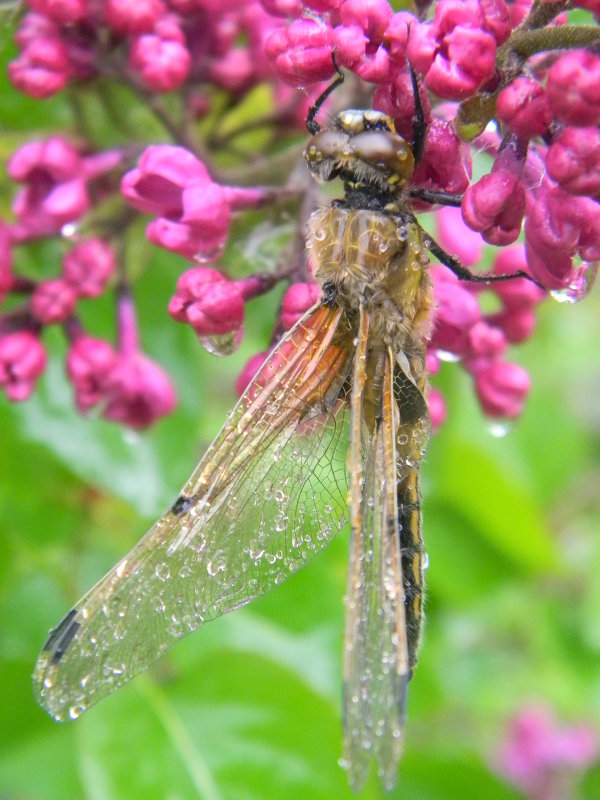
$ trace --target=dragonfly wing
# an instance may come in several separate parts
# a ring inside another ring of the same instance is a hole
[[[352,337],[339,335],[345,321],[340,312],[320,305],[284,338],[249,386],[171,509],[153,526],[143,539],[76,605],[50,635],[34,670],[34,686],[40,704],[59,721],[74,717],[148,667],[175,642],[204,623],[255,599],[288,577],[325,546],[346,523],[348,482],[346,466],[349,413],[344,391],[352,359]]]
[[[344,760],[351,784],[358,792],[366,780],[371,759],[376,759],[380,776],[386,788],[392,788],[396,781],[398,764],[402,753],[407,686],[410,678],[398,518],[397,483],[397,435],[399,427],[399,412],[393,389],[393,362],[391,353],[386,351],[380,408],[372,435],[362,426],[361,466],[351,465],[352,477],[357,470],[363,473],[362,493],[352,499],[352,527],[346,614],[346,635],[344,669]],[[358,429],[354,421],[361,412],[353,394],[353,433]],[[359,452],[354,440],[351,445],[351,453],[355,459]],[[359,342],[355,363],[358,370]]]

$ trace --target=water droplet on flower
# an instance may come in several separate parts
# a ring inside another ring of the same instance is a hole
[[[78,230],[77,224],[73,223],[65,223],[60,230],[61,235],[65,238],[69,239],[74,237]]]
[[[441,361],[453,363],[460,361],[460,356],[452,352],[439,349],[438,348],[435,352],[436,355]]]
[[[214,355],[221,356],[228,356],[237,350],[243,337],[243,327],[241,326],[234,331],[229,333],[216,335],[212,336],[200,337],[201,343],[208,352]]]
[[[598,273],[598,262],[582,262],[580,266],[575,270],[572,280],[567,286],[550,292],[551,297],[561,303],[573,304],[578,302],[583,299],[588,295],[594,284]]]
[[[207,263],[215,261],[219,259],[223,253],[224,249],[224,243],[216,246],[216,247],[208,249],[204,251],[198,252],[194,257],[195,261],[201,264]]]
[[[130,428],[125,428],[122,433],[123,440],[127,445],[131,446],[135,446],[139,445],[141,441],[141,437],[139,433],[135,431]]]
[[[490,434],[495,438],[502,438],[508,435],[512,431],[514,424],[512,420],[507,420],[489,419],[486,426]]]

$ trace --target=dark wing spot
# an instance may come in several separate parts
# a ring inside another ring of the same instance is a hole
[[[80,623],[73,620],[77,613],[76,609],[72,609],[51,632],[43,648],[44,652],[53,651],[52,655],[51,662],[55,664],[61,659],[80,627]]]
[[[71,609],[59,623],[56,627],[52,629],[43,647],[43,651],[46,652],[52,650],[57,642],[58,641],[77,613],[76,609]]]
[[[183,495],[180,495],[176,501],[175,501],[170,510],[174,515],[178,516],[188,511],[192,506],[194,502],[194,499]]]

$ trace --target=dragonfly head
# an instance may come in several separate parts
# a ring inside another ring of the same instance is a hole
[[[336,118],[333,127],[319,130],[307,144],[304,154],[311,172],[319,181],[326,182],[339,177],[343,180],[347,192],[361,192],[368,195],[392,196],[402,189],[412,175],[414,167],[414,158],[410,145],[396,133],[393,121],[389,116],[380,111],[351,109],[341,112]]]

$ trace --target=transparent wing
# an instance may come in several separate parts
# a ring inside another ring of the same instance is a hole
[[[288,577],[328,543],[346,523],[348,483],[346,465],[349,411],[345,393],[353,346],[340,311],[320,306],[302,321],[279,345],[245,392],[170,511],[159,519],[143,539],[71,610],[49,636],[34,670],[34,686],[40,704],[58,720],[74,718],[147,667],[175,642],[204,623],[251,601]]]
[[[357,472],[362,472],[361,492],[352,489],[352,528],[347,597],[344,672],[344,761],[351,785],[358,791],[364,785],[372,757],[377,763],[379,774],[386,788],[391,789],[396,782],[398,765],[402,752],[407,689],[410,673],[397,492],[399,477],[408,469],[402,448],[406,431],[400,421],[400,410],[394,392],[394,364],[391,352],[385,351],[380,362],[383,374],[379,407],[373,430],[361,419],[362,399],[353,395],[351,459],[352,481]],[[355,386],[360,386],[360,340],[355,357]],[[355,438],[360,430],[361,444],[359,449]]]

